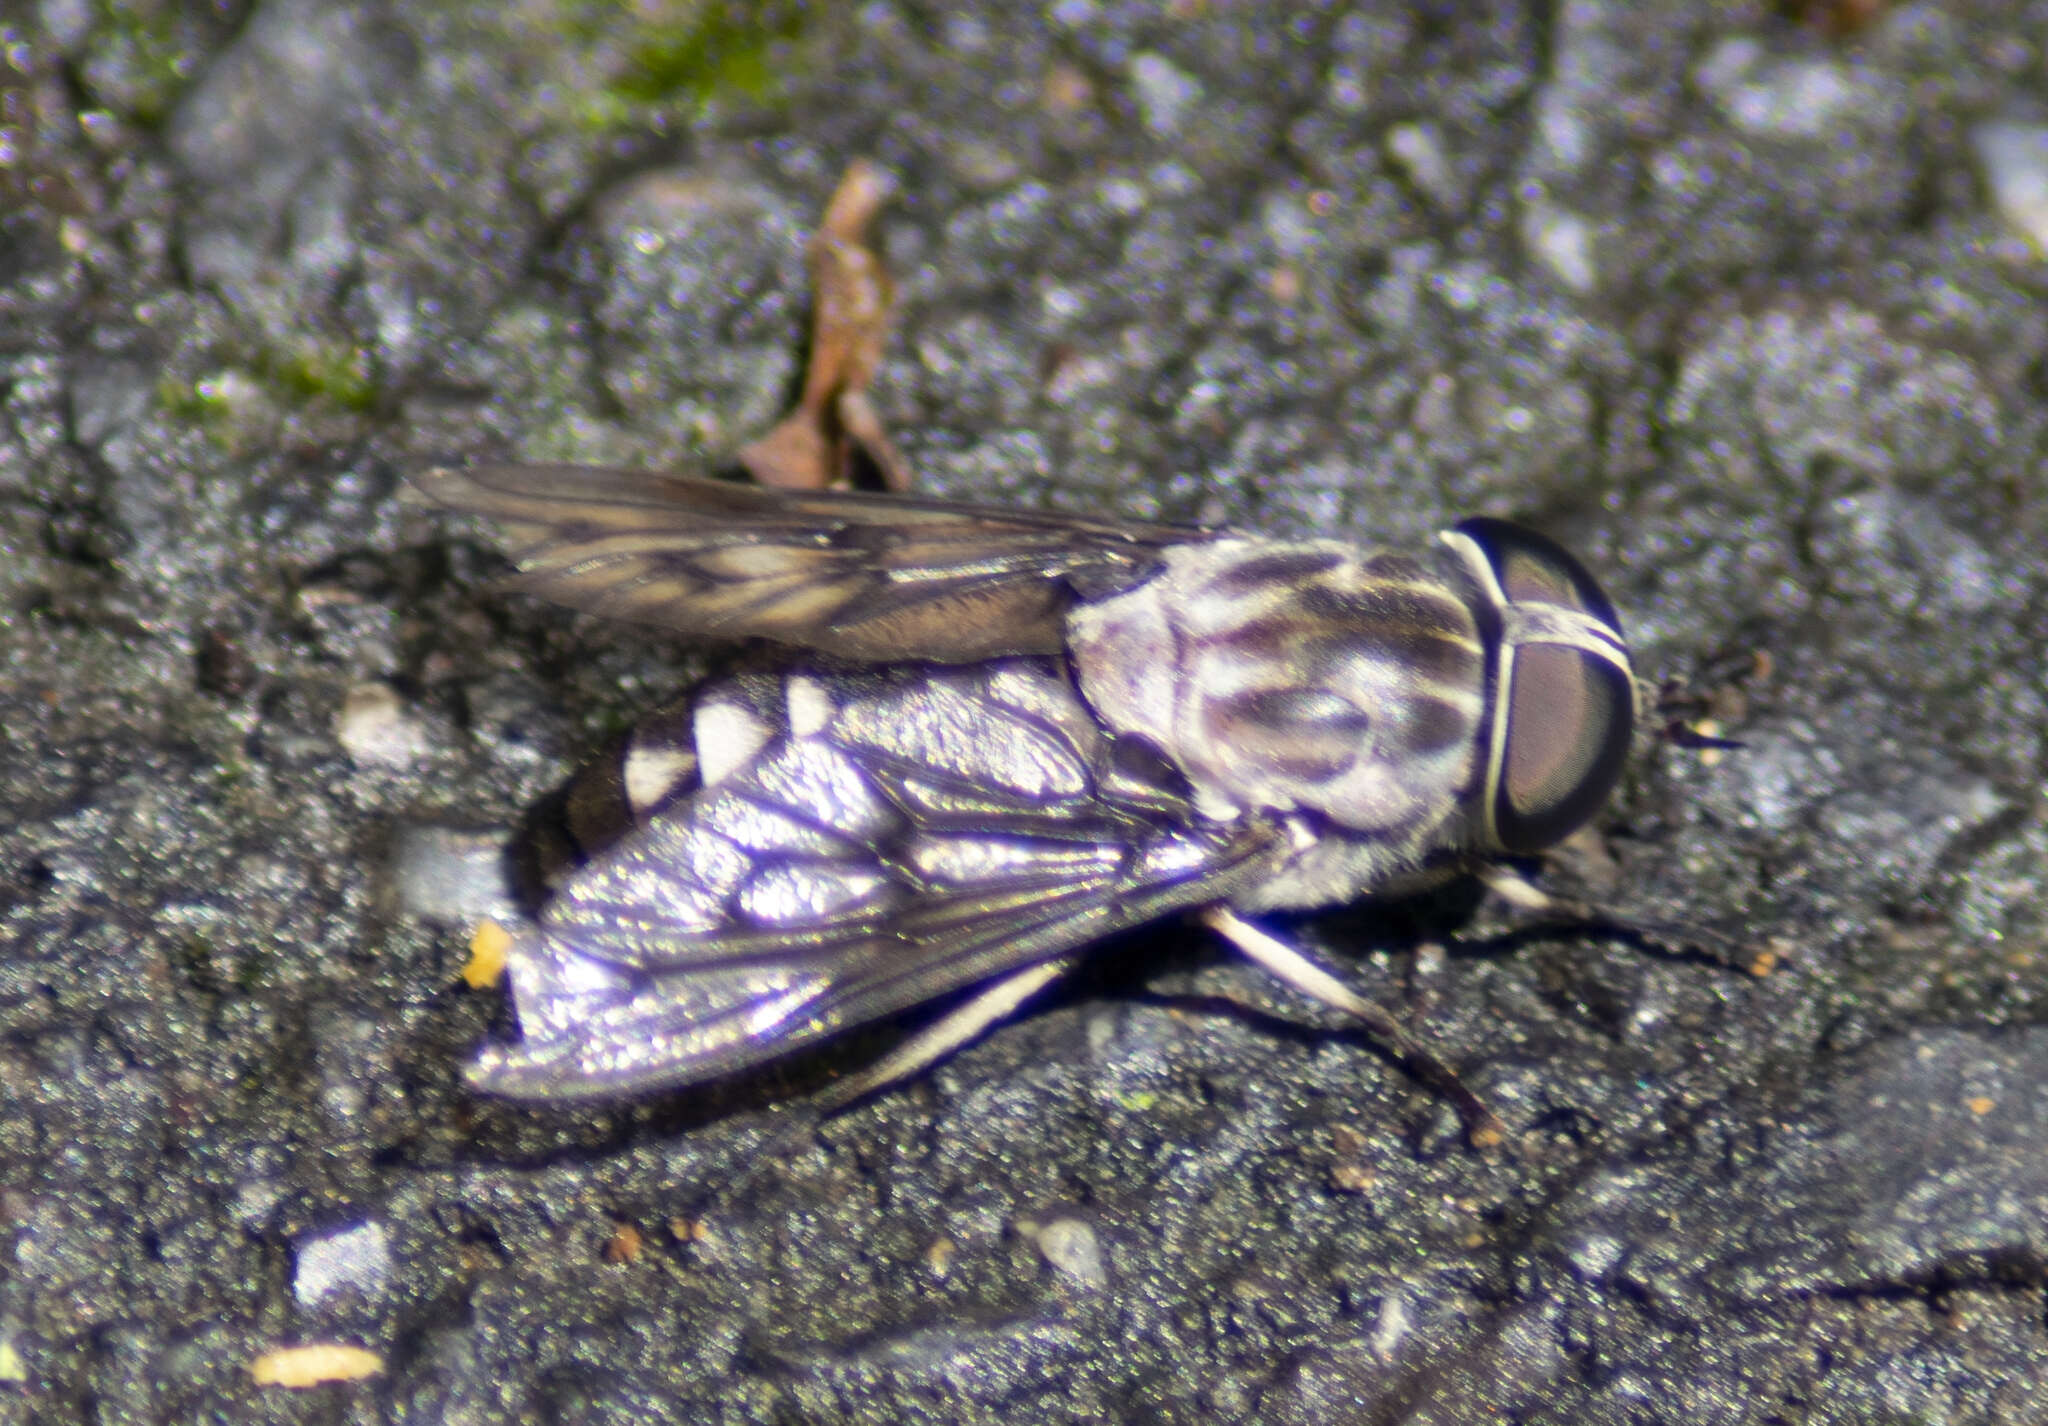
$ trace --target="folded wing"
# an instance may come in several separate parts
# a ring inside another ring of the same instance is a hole
[[[776,490],[702,478],[556,465],[489,465],[465,469],[439,468],[414,478],[414,488],[433,503],[500,521],[514,544],[515,588],[592,613],[721,638],[759,637],[859,660],[925,659],[959,663],[1008,654],[1058,652],[1064,611],[1077,596],[1128,587],[1151,572],[1163,547],[1209,537],[1197,529],[1002,510],[894,495]]]
[[[673,803],[569,881],[511,954],[514,995],[524,1039],[486,1052],[470,1075],[479,1088],[516,1097],[560,1102],[693,1083],[758,1063],[819,1038],[965,988],[1175,910],[1227,897],[1261,874],[1276,834],[1264,822],[1204,822],[1169,786],[1142,786],[1103,770],[1110,762],[1053,660],[1010,660],[981,669],[825,679],[791,677],[790,703],[807,711],[797,732],[784,720],[741,767]]]

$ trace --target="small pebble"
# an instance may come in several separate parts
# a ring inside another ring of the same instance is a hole
[[[427,750],[427,737],[420,721],[408,714],[396,692],[382,683],[362,683],[348,690],[335,721],[335,736],[356,763],[389,767],[407,767],[418,761]]]
[[[2048,126],[2010,122],[1995,122],[1979,125],[1970,136],[1994,206],[2008,225],[2026,239],[2038,255],[2048,256]]]
[[[372,1221],[299,1242],[295,1247],[293,1296],[301,1308],[312,1307],[339,1293],[352,1290],[370,1298],[382,1290],[391,1277],[392,1266],[388,1233],[380,1221]]]
[[[1133,57],[1130,70],[1134,91],[1142,122],[1147,130],[1156,136],[1169,136],[1179,128],[1184,117],[1202,99],[1202,88],[1198,82],[1157,53],[1145,52]]]
[[[489,919],[512,924],[520,915],[508,876],[503,832],[484,832],[427,824],[401,825],[391,842],[390,869],[399,906],[408,914],[457,923]]]
[[[1045,1224],[1038,1234],[1038,1247],[1045,1260],[1056,1270],[1086,1289],[1101,1290],[1108,1285],[1107,1270],[1098,1237],[1090,1225],[1078,1218],[1062,1217]]]

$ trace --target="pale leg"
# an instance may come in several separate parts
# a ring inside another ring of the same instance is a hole
[[[1200,919],[1278,979],[1318,1001],[1360,1021],[1422,1079],[1451,1096],[1459,1106],[1474,1146],[1485,1148],[1498,1144],[1505,1136],[1500,1122],[1444,1062],[1420,1045],[1381,1007],[1363,998],[1297,948],[1252,923],[1220,904],[1200,911]]]
[[[914,1075],[981,1035],[992,1025],[1014,1012],[1030,997],[1072,968],[1076,958],[1065,957],[1031,965],[995,980],[927,1026],[913,1034],[873,1064],[841,1080],[816,1097],[819,1107],[830,1114],[881,1088]]]

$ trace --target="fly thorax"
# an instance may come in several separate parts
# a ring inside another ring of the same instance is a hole
[[[1068,637],[1084,695],[1108,727],[1152,741],[1185,771],[1205,812],[1223,817],[1250,809],[1313,814],[1354,832],[1408,836],[1452,816],[1478,771],[1487,663],[1476,620],[1462,589],[1427,559],[1396,552],[1363,552],[1337,543],[1226,540],[1173,548],[1160,574],[1137,588],[1071,614]]]

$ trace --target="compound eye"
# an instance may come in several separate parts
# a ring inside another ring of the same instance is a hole
[[[1506,853],[1529,854],[1556,843],[1589,819],[1604,802],[1618,780],[1632,737],[1635,695],[1626,647],[1613,606],[1583,564],[1549,539],[1506,521],[1477,517],[1455,527],[1498,586],[1504,629],[1496,717],[1506,720],[1496,747],[1491,815],[1495,840]]]
[[[1579,610],[1599,620],[1620,637],[1619,620],[1614,607],[1592,575],[1576,557],[1550,539],[1511,522],[1489,517],[1474,517],[1461,522],[1454,529],[1472,540],[1489,564],[1508,604],[1549,604]]]
[[[1634,692],[1629,674],[1609,660],[1562,644],[1527,644],[1512,651],[1505,745],[1493,810],[1496,837],[1505,852],[1524,856],[1554,844],[1586,822],[1605,802],[1619,778],[1632,737]]]

